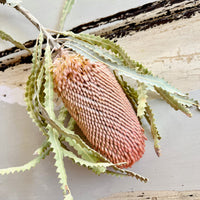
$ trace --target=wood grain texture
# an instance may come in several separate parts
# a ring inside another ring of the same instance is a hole
[[[200,191],[139,191],[135,192],[130,192],[114,194],[114,195],[100,199],[101,200],[149,200],[147,199],[152,200],[199,200],[200,198]]]
[[[200,89],[200,67],[199,63],[200,57],[200,45],[199,47],[200,39],[199,37],[200,33],[200,14],[196,14],[196,15],[188,19],[183,19],[151,28],[144,31],[137,32],[133,32],[129,35],[125,37],[118,39],[118,43],[124,48],[133,59],[143,64],[151,70],[156,75],[163,78],[176,87],[182,91],[187,92],[192,90],[196,90]]]

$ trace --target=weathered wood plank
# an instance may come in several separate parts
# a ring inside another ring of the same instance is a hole
[[[143,31],[137,32],[133,32],[129,35],[125,37],[118,39],[118,43],[125,48],[128,53],[133,59],[138,61],[142,63],[156,74],[160,77],[162,77],[181,90],[186,92],[188,91],[200,89],[200,69],[199,65],[200,55],[200,45],[199,47],[200,39],[200,14],[196,14],[196,15],[188,19],[182,19],[178,21],[174,21],[170,23],[165,24]]]
[[[119,193],[100,199],[101,200],[149,200],[147,199],[152,200],[199,200],[200,198],[200,191],[138,191],[134,192]]]

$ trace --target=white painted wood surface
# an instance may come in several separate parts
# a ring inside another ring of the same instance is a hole
[[[101,0],[76,0],[72,10],[68,17],[64,27],[67,30],[81,24],[106,16],[128,9],[142,5],[146,3],[156,1],[154,0],[144,0],[140,1],[136,0]],[[14,35],[17,41],[24,42],[31,39],[35,39],[38,34],[38,29],[34,28],[32,24],[20,14],[12,8],[4,6],[0,4],[0,29],[10,34]],[[25,8],[29,9],[40,22],[46,27],[54,29],[58,29],[58,20],[60,16],[64,0],[40,0],[40,2],[31,0],[23,0],[23,4]],[[0,39],[0,51],[10,46],[7,42],[5,42]]]
[[[125,37],[119,39],[118,42],[121,46],[125,48],[129,55],[134,59],[142,63],[155,73],[154,74],[158,75],[168,81],[182,91],[187,92],[192,90],[196,90],[200,89],[200,47],[199,42],[200,28],[200,14],[197,14],[191,18],[187,19],[183,19],[152,28],[147,30],[134,33]]]
[[[192,111],[194,117],[190,119],[183,114],[175,111],[167,104],[159,100],[152,100],[151,104],[155,112],[159,130],[162,136],[161,145],[162,152],[160,158],[156,157],[153,147],[153,142],[147,130],[146,132],[148,139],[146,143],[146,151],[142,159],[130,169],[149,178],[149,182],[145,184],[131,178],[119,178],[106,175],[97,176],[85,168],[77,166],[70,161],[66,159],[65,162],[69,185],[72,191],[75,200],[94,200],[101,199],[115,193],[149,190],[200,190],[200,159],[199,155],[200,149],[200,133],[198,125],[200,119],[200,115],[198,111],[194,109]],[[134,59],[143,63],[152,69],[155,73],[160,75],[177,87],[187,92],[190,92],[192,97],[200,100],[200,76],[199,55],[200,51],[199,47],[200,19],[198,14],[190,19],[181,20],[170,24],[160,26],[125,37],[118,41],[128,52]],[[37,127],[33,124],[26,111],[23,101],[23,87],[29,73],[30,65],[21,65],[21,66],[6,70],[4,73],[0,72],[0,125],[1,129],[0,133],[0,168],[20,165],[30,160],[35,149],[39,147],[42,142],[43,138]],[[62,199],[62,195],[55,170],[53,156],[51,155],[35,168],[28,172],[0,177],[0,199],[15,200]],[[35,34],[29,36],[33,38],[37,32],[26,24],[20,25],[9,18],[4,18],[8,23],[3,22],[4,26],[9,26],[8,30],[16,31],[17,39],[24,41],[30,39],[28,35],[21,32],[21,28],[30,29]],[[28,1],[24,1],[25,5],[33,10],[34,14],[41,13],[42,7],[39,12],[36,7],[36,1],[29,5]],[[7,43],[0,41],[1,48],[6,47]],[[136,1],[127,1],[128,6],[132,5],[131,3]],[[5,13],[0,11],[0,20]],[[118,9],[123,7],[119,0]],[[48,26],[49,21],[44,18]],[[12,27],[8,24],[11,23]]]

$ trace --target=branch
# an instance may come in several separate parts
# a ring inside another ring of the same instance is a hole
[[[20,5],[16,5],[18,6],[13,7],[17,10],[27,18],[38,30],[43,32],[45,36],[49,41],[52,48],[55,48],[57,49],[61,46],[56,42],[55,41],[55,40],[46,30],[34,16],[26,9]]]

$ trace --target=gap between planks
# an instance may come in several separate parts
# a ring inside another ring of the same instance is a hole
[[[145,191],[127,192],[114,194],[108,197],[105,197],[98,200],[200,200],[200,191],[190,190],[192,191]]]

